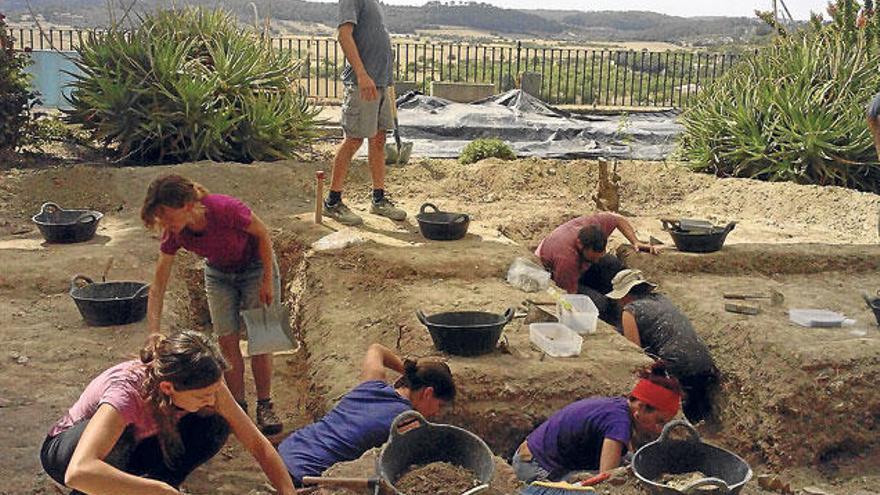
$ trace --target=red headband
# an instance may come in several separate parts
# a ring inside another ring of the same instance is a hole
[[[663,412],[669,413],[673,417],[679,410],[681,395],[651,381],[647,379],[641,379],[635,386],[630,395],[635,398]]]

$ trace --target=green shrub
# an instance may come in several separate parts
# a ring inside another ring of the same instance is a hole
[[[511,160],[515,158],[515,154],[505,142],[499,139],[491,138],[481,138],[473,141],[464,148],[459,158],[459,162],[463,164],[471,164],[486,158],[493,157],[507,160]]]
[[[7,26],[4,15],[0,13],[0,150],[6,151],[14,150],[25,141],[32,123],[30,110],[36,102],[36,94],[29,90],[29,79],[24,70],[29,63],[29,58],[25,54],[14,51],[13,40],[7,33]]]
[[[692,168],[722,175],[825,185],[838,185],[880,192],[880,167],[866,122],[865,106],[880,87],[880,54],[875,39],[876,16],[867,23],[851,21],[854,4],[851,0],[839,0],[841,8],[832,10],[835,16],[834,22],[826,25],[816,22],[806,31],[791,33],[781,31],[774,43],[740,62],[715,83],[702,90],[682,116],[684,131],[680,142],[682,155],[690,160]]]
[[[230,14],[217,10],[186,8],[147,13],[135,31],[128,33],[117,27],[87,40],[77,50],[79,57],[77,64],[82,73],[76,77],[70,99],[73,108],[67,113],[69,121],[83,126],[96,140],[114,146],[119,158],[141,162],[180,162],[204,159],[243,161],[289,158],[311,143],[316,134],[317,109],[310,104],[296,82],[299,66],[289,51],[273,50],[266,39],[246,28],[240,28]]]
[[[54,143],[62,143],[87,147],[92,147],[89,134],[77,126],[70,125],[63,120],[61,116],[54,113],[34,113],[30,132],[26,138],[22,140],[22,145],[26,146],[34,151],[45,152],[44,146]]]

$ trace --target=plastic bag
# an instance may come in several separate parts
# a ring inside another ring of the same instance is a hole
[[[343,229],[323,237],[312,244],[312,248],[318,251],[341,249],[353,245],[365,242],[366,240],[362,237],[354,229]]]
[[[289,319],[286,309],[281,305],[274,305],[270,307],[262,307],[241,311],[247,329],[248,345],[248,356],[254,356],[285,351],[293,349],[294,345],[289,335]]]
[[[506,279],[508,283],[526,292],[536,292],[545,290],[549,287],[551,274],[526,258],[518,257],[514,261],[509,268]]]

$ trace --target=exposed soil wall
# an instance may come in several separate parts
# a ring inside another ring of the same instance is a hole
[[[880,337],[874,316],[858,295],[861,291],[880,287],[876,267],[879,253],[877,247],[810,246],[802,256],[802,246],[785,247],[734,246],[705,257],[673,253],[657,258],[630,258],[630,264],[644,269],[687,314],[709,346],[724,377],[716,407],[724,443],[738,451],[751,454],[753,458],[780,466],[839,463],[864,455],[879,446],[877,431],[880,426],[880,398],[873,379],[880,371]],[[820,308],[840,312],[856,320],[855,326],[839,328],[804,328],[788,322],[788,308]],[[762,313],[752,317],[724,312],[723,292],[767,293],[772,289],[785,294],[785,303],[774,307],[768,300],[757,301]],[[764,263],[753,261],[741,268],[749,252]]]

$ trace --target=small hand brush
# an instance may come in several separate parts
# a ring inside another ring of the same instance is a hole
[[[574,495],[595,494],[596,490],[590,486],[585,486],[578,484],[574,484],[563,482],[535,481],[524,487],[520,491],[520,495]]]
[[[520,495],[583,495],[589,493],[597,493],[593,485],[601,483],[610,478],[612,473],[606,472],[576,483],[540,481],[533,482],[520,490]]]

